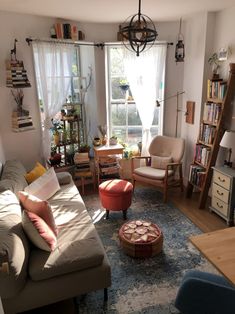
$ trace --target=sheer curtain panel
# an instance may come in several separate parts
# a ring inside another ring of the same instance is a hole
[[[167,44],[154,46],[148,50],[141,53],[138,58],[132,51],[125,49],[124,54],[124,65],[125,71],[140,117],[142,124],[142,156],[148,156],[148,148],[151,141],[151,137],[150,128],[151,128],[154,116],[154,112],[156,105],[156,101],[159,97],[160,87],[164,76]]]
[[[32,41],[36,77],[37,81],[38,96],[42,103],[43,112],[42,117],[42,132],[43,136],[42,140],[43,148],[43,154],[46,161],[50,155],[50,146],[51,140],[50,136],[51,120],[62,108],[62,106],[66,101],[71,83],[72,69],[72,63],[74,52],[74,46],[69,44],[57,43],[52,42]]]

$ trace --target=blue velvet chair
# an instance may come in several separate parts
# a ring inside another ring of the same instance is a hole
[[[182,282],[176,297],[175,305],[178,310],[183,314],[235,314],[235,288],[224,277],[209,273],[205,272],[197,271],[189,271],[183,278]]]

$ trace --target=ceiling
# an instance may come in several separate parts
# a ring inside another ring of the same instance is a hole
[[[120,0],[116,1],[112,0],[34,0],[0,0],[0,10],[44,16],[61,18],[83,22],[114,23],[118,23],[122,22],[130,15],[137,13],[138,9],[138,0]],[[185,18],[194,13],[202,11],[217,11],[234,6],[235,0],[155,0],[142,0],[142,13],[148,15],[154,21],[171,21],[178,20],[180,17]]]

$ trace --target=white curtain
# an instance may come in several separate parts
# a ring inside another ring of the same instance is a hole
[[[151,141],[151,135],[150,130],[154,116],[154,112],[156,105],[156,101],[159,97],[160,87],[165,69],[165,65],[167,45],[165,44],[155,46],[141,53],[138,58],[135,53],[126,49],[124,51],[124,63],[125,73],[129,82],[132,94],[136,103],[142,124],[143,131],[142,132],[142,156],[146,156],[149,155],[148,148]]]
[[[70,44],[66,44],[50,42],[33,41],[32,45],[33,49],[34,60],[36,76],[37,80],[38,96],[42,100],[43,108],[42,122],[43,128],[42,132],[43,132],[42,142],[43,146],[43,154],[46,161],[50,155],[50,148],[51,138],[50,129],[52,125],[51,120],[62,108],[62,106],[65,102],[68,95],[71,82],[72,70],[72,63],[74,52],[74,46]]]

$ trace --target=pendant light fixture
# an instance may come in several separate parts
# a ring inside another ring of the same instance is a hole
[[[179,62],[184,62],[185,53],[184,44],[184,38],[181,32],[181,27],[182,19],[180,19],[180,26],[178,36],[178,41],[176,45],[175,54],[175,59],[176,63]]]
[[[139,0],[139,8],[138,13],[134,15],[127,18],[123,25],[119,25],[119,34],[121,37],[124,45],[127,49],[135,51],[137,56],[148,46],[149,49],[154,43],[158,34],[155,28],[155,26],[151,19],[147,16],[141,13],[141,0]]]

